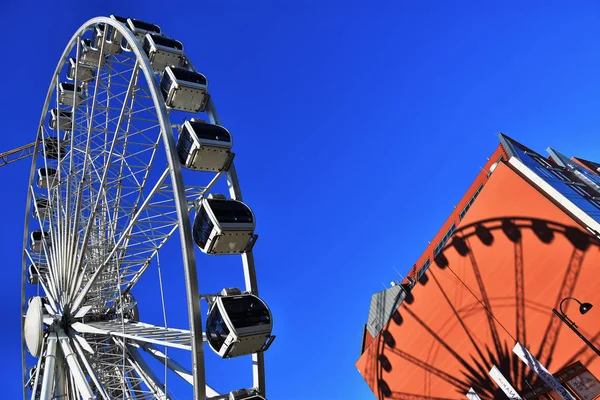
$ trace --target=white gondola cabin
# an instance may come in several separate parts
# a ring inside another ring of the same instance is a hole
[[[161,35],[157,35],[148,33],[145,36],[143,44],[143,49],[148,57],[155,73],[164,71],[167,66],[179,66],[183,61],[184,56],[182,43],[178,41]]]
[[[50,110],[50,117],[49,125],[52,130],[71,131],[72,127],[72,112],[68,110],[58,108],[54,108]]]
[[[167,66],[161,80],[160,88],[167,107],[178,110],[196,113],[205,111],[210,96],[207,92],[207,80],[205,76],[197,72],[189,71],[183,68],[180,68]]]
[[[83,100],[82,88],[79,86],[76,88],[74,84],[69,82],[61,82],[59,85],[59,104],[68,106],[72,106],[76,100],[77,105]]]
[[[33,210],[33,218],[40,220],[48,220],[50,216],[51,211],[50,206],[48,199],[44,198],[40,198],[35,200],[35,204]]]
[[[206,332],[207,340],[212,349],[223,358],[230,358],[264,351],[268,349],[275,337],[271,335],[272,329],[272,318],[270,310],[260,298],[250,293],[241,293],[239,289],[224,289],[221,295],[214,298],[209,311],[206,323]]]
[[[104,65],[104,56],[100,54],[100,48],[94,47],[91,39],[82,39],[81,42],[81,50],[80,48],[81,56],[81,61],[86,64],[92,65],[96,67],[101,60]]]
[[[265,398],[264,397],[259,395],[253,390],[243,389],[239,389],[241,390],[236,390],[229,393],[229,395],[226,400],[265,400]]]
[[[40,263],[42,264],[30,264],[28,267],[28,283],[31,284],[38,284],[39,282],[39,277],[44,275],[48,273],[48,269],[47,264]]]
[[[193,238],[195,243],[203,253],[214,255],[239,254],[251,250],[258,236],[254,234],[255,224],[254,215],[250,208],[242,202],[237,200],[227,200],[223,195],[211,195],[207,198],[202,199],[199,203],[193,226]]]
[[[232,139],[230,133],[222,126],[205,123],[201,121],[193,119],[190,121],[185,121],[182,127],[177,143],[177,151],[179,160],[182,166],[189,169],[204,171],[212,171],[227,170],[231,164],[233,157],[231,150],[232,146]]]
[[[41,252],[45,243],[47,247],[51,245],[50,233],[43,231],[37,230],[30,233],[30,250],[37,252]]]
[[[94,66],[86,64],[81,62],[77,64],[76,60],[73,58],[69,58],[69,68],[67,74],[67,78],[70,80],[76,80],[77,82],[84,83],[89,82],[94,80],[95,76],[95,70]]]
[[[104,43],[104,53],[116,54],[120,53],[122,49],[121,46],[121,42],[123,38],[122,34],[116,29],[109,25],[108,30],[105,36],[104,31],[107,25],[103,23],[99,23],[95,29],[94,43],[94,47],[98,49],[102,48],[102,38],[105,37]]]
[[[58,183],[57,170],[52,168],[38,168],[37,171],[37,186],[40,188],[50,188],[55,187]]]
[[[58,160],[59,158],[62,159],[66,155],[67,149],[67,144],[66,140],[60,140],[55,137],[44,137],[44,156],[48,159]]]

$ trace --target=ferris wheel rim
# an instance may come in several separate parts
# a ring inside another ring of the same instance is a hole
[[[40,127],[43,126],[53,93],[53,89],[57,86],[61,70],[74,46],[78,46],[77,42],[88,29],[100,23],[109,25],[118,31],[126,40],[137,61],[147,83],[160,125],[160,134],[168,164],[169,173],[179,224],[181,246],[185,275],[189,325],[191,340],[191,351],[194,398],[205,399],[205,377],[202,332],[202,322],[199,301],[199,292],[194,250],[191,229],[190,218],[188,214],[182,174],[175,150],[175,143],[165,103],[159,95],[160,94],[157,81],[149,60],[133,33],[114,19],[106,17],[95,17],[85,22],[73,35],[67,44],[52,76],[38,127],[29,181],[24,223],[21,281],[21,311],[24,316],[26,305],[26,294],[27,258],[25,250],[28,244],[30,215],[33,195],[29,189],[35,184],[35,176],[37,157],[41,143]],[[26,383],[26,351],[24,341],[23,325],[21,330],[22,354],[22,382]],[[27,400],[27,385],[23,386],[23,397]]]

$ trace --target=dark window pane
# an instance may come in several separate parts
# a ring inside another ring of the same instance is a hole
[[[140,20],[132,19],[132,23],[135,28],[137,28],[150,32],[160,33],[160,29],[157,25],[145,22]]]
[[[185,165],[188,157],[191,153],[193,144],[193,140],[186,126],[185,125],[178,139],[177,145],[177,149],[179,160],[182,165]]]
[[[55,169],[51,168],[41,168],[40,170],[39,168],[39,172],[42,177],[49,176],[53,177],[54,176],[55,176],[57,171]]]
[[[238,297],[227,297],[221,298],[227,314],[235,329],[255,326],[270,324],[270,313],[263,303],[257,298],[253,296],[242,296]]]
[[[75,86],[73,83],[67,82],[62,82],[60,85],[63,91],[71,92],[75,91]],[[81,92],[82,91],[81,87],[77,87],[77,92]]]
[[[156,35],[151,35],[151,37],[153,41],[156,45],[183,50],[183,45],[179,41],[162,36]]]
[[[253,222],[251,210],[242,203],[234,200],[229,200],[209,199],[208,201],[213,212],[219,223],[251,223]]]
[[[127,18],[122,17],[114,15],[112,15],[113,18],[118,21],[125,24],[127,23]]]
[[[204,208],[202,208],[196,216],[194,221],[193,232],[193,237],[194,241],[200,248],[204,249],[207,241],[214,226],[210,220]]]
[[[166,73],[164,73],[161,79],[161,81],[160,86],[163,97],[166,102],[172,82],[170,76]]]
[[[214,140],[225,142],[231,142],[231,138],[229,133],[226,129],[221,126],[199,122],[189,121],[196,135],[199,139]]]
[[[215,304],[212,309],[207,319],[206,326],[207,339],[208,339],[212,347],[218,351],[222,346],[230,332],[225,323],[223,319],[217,306]]]
[[[207,81],[204,75],[181,68],[172,68],[171,69],[176,79],[188,82],[197,83],[197,84],[206,85]]]

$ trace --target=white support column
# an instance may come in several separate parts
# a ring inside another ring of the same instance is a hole
[[[49,400],[53,398],[54,375],[55,371],[56,358],[57,342],[57,338],[55,334],[51,333],[47,340],[48,346],[45,358],[44,373],[42,381],[42,385],[40,395],[40,400]]]

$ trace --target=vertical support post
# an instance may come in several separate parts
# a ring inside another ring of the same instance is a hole
[[[55,334],[51,333],[47,340],[48,345],[46,355],[45,357],[44,372],[40,394],[40,400],[50,400],[53,396],[54,376],[56,360],[57,342],[57,338]]]

